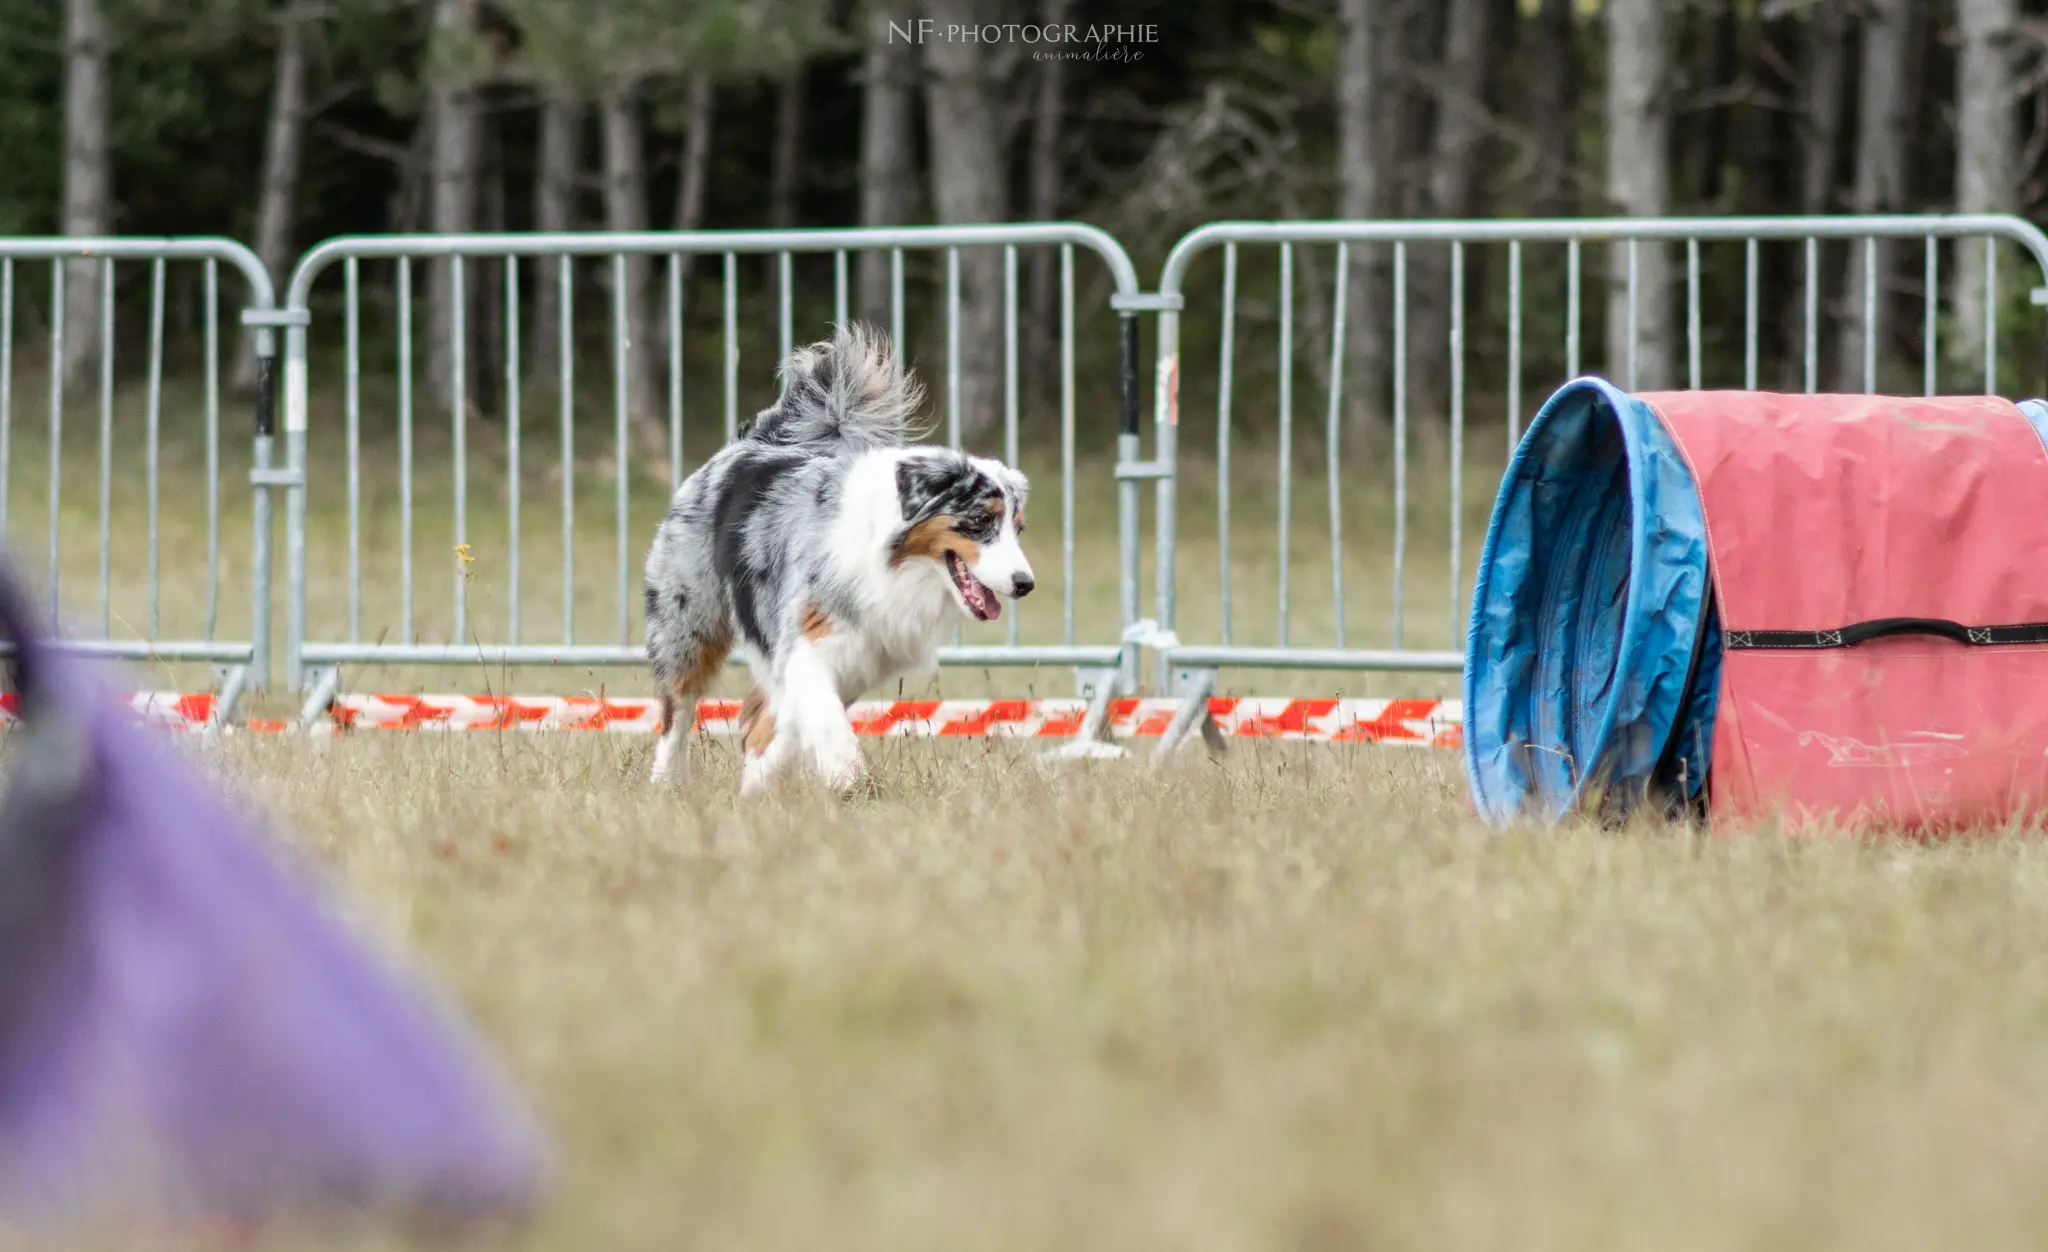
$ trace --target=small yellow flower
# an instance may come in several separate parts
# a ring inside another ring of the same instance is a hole
[[[471,544],[463,543],[454,546],[454,552],[465,565],[474,561],[470,550]]]

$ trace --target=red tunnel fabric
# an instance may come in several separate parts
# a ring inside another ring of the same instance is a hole
[[[2048,798],[2048,645],[1991,642],[1980,628],[2048,622],[2048,448],[2015,404],[1990,397],[1925,398],[1693,392],[1644,395],[1681,448],[1700,490],[1726,648],[1712,752],[1711,811],[1717,821],[1781,811],[1794,826],[1824,818],[1926,831],[2007,818]],[[1939,619],[1978,629],[1974,642],[1916,633],[1840,643],[1827,633],[1875,619]],[[1804,648],[1758,631],[1814,634]]]

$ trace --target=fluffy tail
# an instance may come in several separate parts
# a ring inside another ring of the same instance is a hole
[[[782,365],[783,396],[774,406],[761,412],[741,431],[741,437],[775,445],[799,447],[827,453],[899,446],[924,433],[911,424],[924,399],[924,388],[909,372],[897,377],[892,349],[885,335],[857,322],[839,329],[833,339],[797,348]]]

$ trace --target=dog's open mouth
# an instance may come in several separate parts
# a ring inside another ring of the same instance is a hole
[[[1001,604],[997,595],[972,575],[963,561],[950,551],[945,554],[945,565],[969,613],[978,621],[993,621],[1001,615]]]

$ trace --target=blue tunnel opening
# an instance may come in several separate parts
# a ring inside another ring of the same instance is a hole
[[[1464,753],[1468,777],[1479,813],[1497,826],[1520,818],[1553,821],[1578,808],[1616,817],[1652,798],[1674,808],[1704,796],[1720,658],[1703,511],[1691,471],[1651,406],[1599,379],[1585,377],[1561,388],[1537,413],[1512,458],[1493,509],[1478,571],[1466,649]]]

